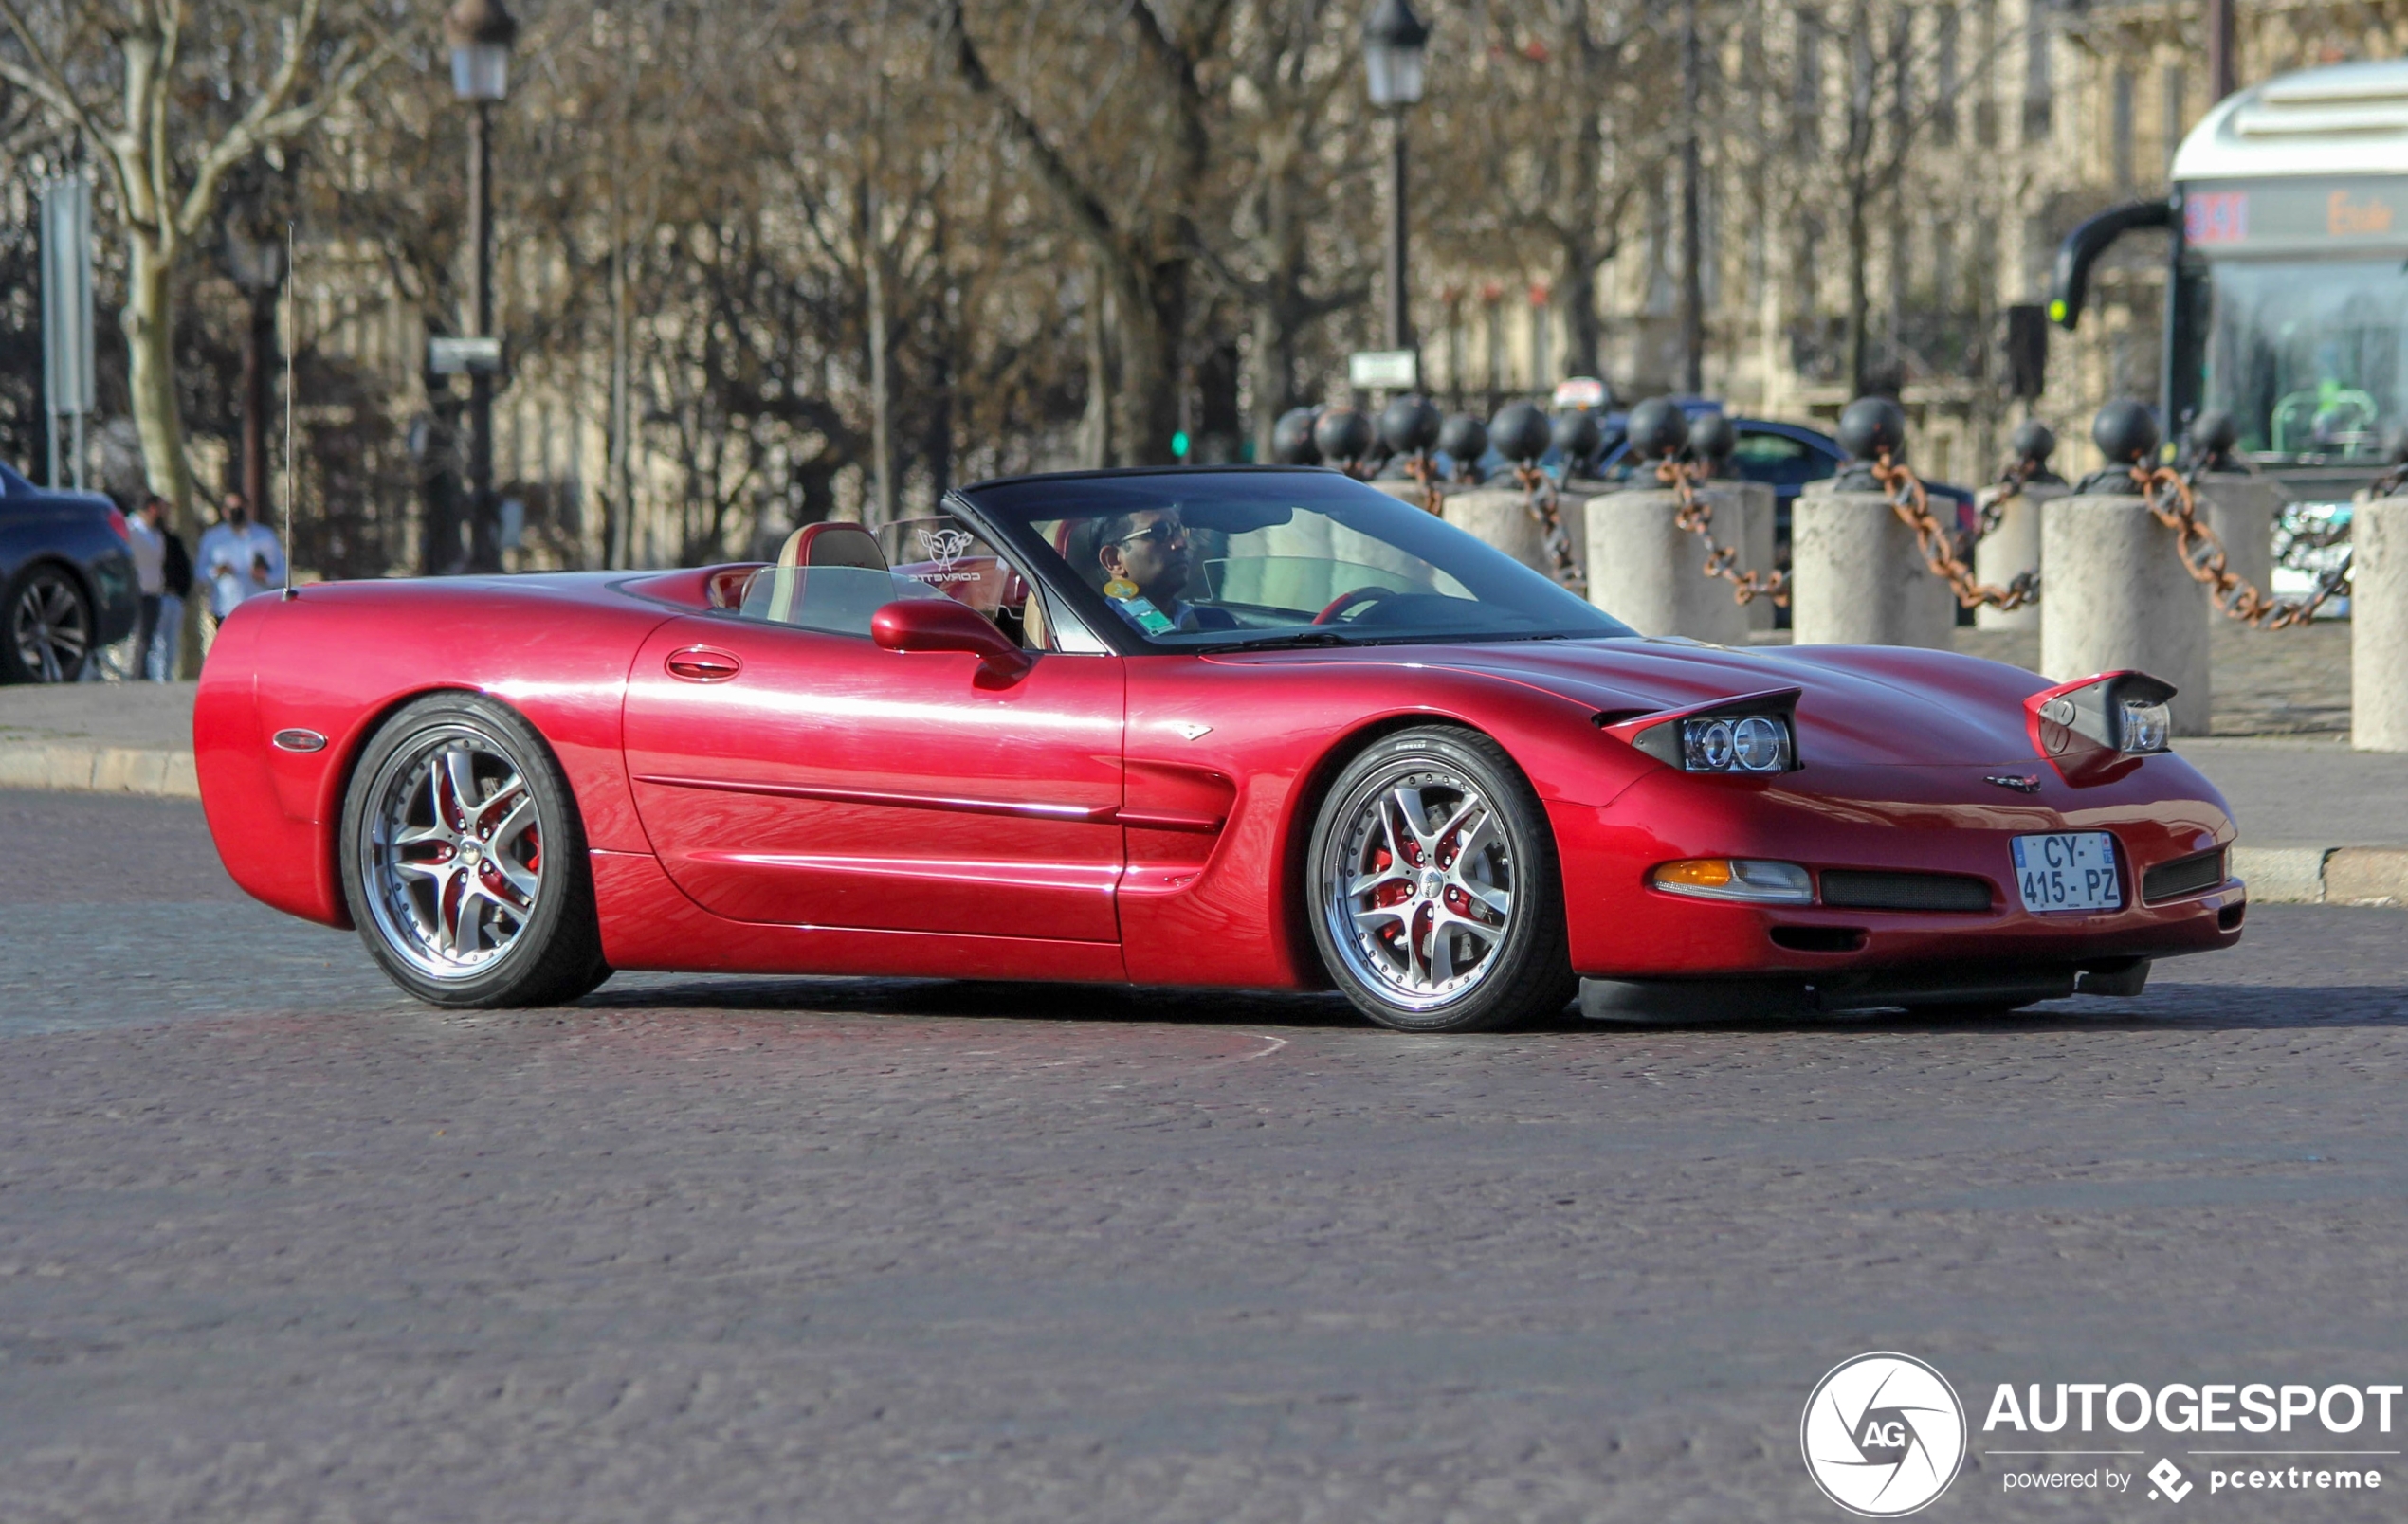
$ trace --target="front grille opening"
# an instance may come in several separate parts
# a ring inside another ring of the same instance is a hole
[[[1821,903],[1831,907],[1918,912],[1987,912],[1993,907],[1992,888],[1986,880],[1961,875],[1856,870],[1825,870],[1821,875]]]
[[[2198,893],[2220,886],[2226,880],[2225,848],[2218,848],[2148,868],[2143,876],[2142,898],[2145,904]]]
[[[2244,922],[2246,904],[2233,904],[2225,907],[2218,911],[2217,920],[2219,929],[2223,931],[2238,930]]]
[[[1777,926],[1771,929],[1770,937],[1777,946],[1792,951],[1811,952],[1838,953],[1856,952],[1864,947],[1868,934],[1864,928],[1811,926]]]

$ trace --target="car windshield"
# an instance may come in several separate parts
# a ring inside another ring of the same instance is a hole
[[[1420,509],[1330,471],[1200,470],[1030,479],[972,488],[963,494],[1026,557],[1065,572],[1075,601],[1091,622],[1154,649],[1209,649],[1446,641],[1629,636],[1633,631],[1557,584]]]

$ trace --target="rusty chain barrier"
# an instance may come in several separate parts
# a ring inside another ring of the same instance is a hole
[[[1524,508],[1541,527],[1545,550],[1553,565],[1555,579],[1563,587],[1586,596],[1585,580],[1562,523],[1557,483],[1544,470],[1533,464],[1517,464],[1514,468],[1516,481],[1524,492]]]
[[[2019,572],[2005,588],[1980,582],[1973,570],[1957,555],[1952,533],[1931,512],[1925,485],[1911,468],[1883,453],[1870,463],[1870,473],[1888,496],[1894,513],[1916,534],[1918,548],[1931,572],[1949,583],[1960,605],[1966,608],[1987,606],[2008,612],[2038,602],[2040,590],[2037,571]]]
[[[2214,529],[2198,520],[2195,497],[2186,476],[2169,467],[2134,465],[2130,477],[2154,517],[2176,533],[2178,554],[2192,578],[2210,590],[2215,605],[2229,617],[2256,628],[2278,629],[2307,625],[2326,601],[2350,589],[2351,557],[2346,553],[2339,565],[2320,576],[2314,589],[2306,599],[2288,603],[2272,598],[2228,570],[2226,552]]]
[[[2043,467],[2040,462],[2026,458],[2011,462],[1991,485],[1977,500],[1979,517],[1975,537],[1977,541],[1986,538],[1999,527],[2008,506],[2021,497],[2031,478]]]
[[[1675,526],[1703,538],[1707,552],[1702,573],[1732,584],[1735,602],[1745,606],[1760,596],[1780,608],[1790,604],[1789,574],[1779,570],[1742,572],[1736,568],[1739,549],[1723,544],[1712,532],[1712,505],[1698,495],[1694,485],[1706,470],[1702,463],[1667,460],[1658,464],[1655,476],[1680,498]]]
[[[1428,514],[1442,517],[1443,498],[1440,476],[1428,453],[1418,452],[1408,457],[1405,463],[1405,474],[1421,486],[1423,497],[1421,505]]]

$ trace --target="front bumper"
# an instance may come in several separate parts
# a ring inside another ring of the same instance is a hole
[[[1937,1003],[2006,1003],[2066,994],[2086,969],[2100,977],[2133,961],[2217,950],[2239,940],[2247,890],[2238,880],[2143,905],[2140,878],[2150,867],[2231,843],[2235,830],[2218,796],[2185,762],[2158,757],[2117,783],[2077,790],[2052,777],[2035,796],[1984,788],[1985,768],[1817,769],[1771,784],[1661,772],[1639,783],[1608,807],[1551,806],[1562,862],[1573,966],[1587,980],[1735,980],[1812,989],[1824,1008]],[[1750,857],[1799,862],[1814,870],[1852,868],[1978,877],[1993,886],[1988,911],[1905,912],[1812,906],[1774,907],[1699,899],[1651,889],[1646,879],[1655,863],[1693,857]],[[2116,837],[2124,908],[2092,914],[2024,911],[2015,886],[2009,843],[2016,834],[2105,829]]]

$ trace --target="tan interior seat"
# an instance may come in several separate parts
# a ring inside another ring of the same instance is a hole
[[[887,565],[874,536],[857,522],[820,522],[802,526],[786,539],[775,564],[757,573],[743,601],[743,614],[771,622],[830,628],[850,627],[855,604],[888,601]],[[812,570],[834,570],[834,576],[821,579],[827,586],[813,590]]]

